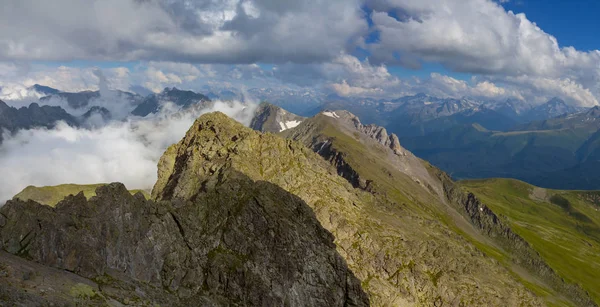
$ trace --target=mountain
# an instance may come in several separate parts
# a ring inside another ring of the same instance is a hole
[[[586,139],[587,135],[579,135],[575,132],[570,130],[495,132],[482,129],[474,125],[464,125],[421,137],[407,138],[400,139],[406,147],[420,157],[448,172],[458,179],[473,178],[508,177],[525,180],[537,176],[546,176],[548,173],[573,166],[577,164],[576,150]]]
[[[562,100],[556,97],[543,104],[535,107],[530,110],[523,115],[526,121],[535,121],[548,119],[556,117],[562,115],[575,113],[581,111],[581,109],[576,107],[571,106],[567,104]]]
[[[85,107],[89,104],[92,99],[96,99],[100,97],[100,91],[83,91],[81,92],[60,92],[47,96],[40,98],[40,102],[44,102],[54,98],[64,99],[68,104],[70,108],[76,109],[80,108]]]
[[[174,87],[172,88],[165,88],[161,93],[148,96],[132,111],[132,115],[140,116],[144,117],[150,114],[158,112],[163,103],[170,102],[180,107],[185,108],[191,107],[193,105],[198,104],[202,107],[208,105],[212,101],[206,96],[192,91],[180,90]]]
[[[76,303],[84,304],[191,305],[389,306],[404,305],[534,306],[553,305],[598,306],[585,289],[590,289],[587,280],[564,278],[568,265],[561,265],[549,257],[560,257],[561,250],[540,248],[535,239],[542,235],[526,236],[490,206],[440,171],[402,147],[395,136],[380,126],[362,124],[358,117],[347,111],[325,111],[277,134],[254,131],[217,112],[199,117],[180,142],[169,147],[158,162],[158,178],[149,201],[140,194],[131,195],[122,184],[114,183],[96,188],[96,196],[86,200],[84,193],[67,197],[53,208],[32,201],[10,200],[0,211],[0,264],[0,297],[11,304]],[[48,278],[61,281],[49,290]]]
[[[585,108],[574,107],[555,97],[544,104],[534,107],[520,100],[510,99],[503,101],[482,101],[466,97],[458,99],[454,98],[440,98],[421,93],[415,95],[402,97],[390,100],[383,99],[342,97],[335,95],[329,95],[324,103],[313,110],[313,114],[323,110],[343,109],[352,112],[364,120],[383,126],[402,137],[416,137],[443,131],[456,126],[480,125],[489,130],[504,131],[514,130],[516,126],[525,124],[530,122],[547,120],[561,115],[565,116],[585,111]]]
[[[322,225],[334,234],[336,246],[369,294],[373,305],[432,304],[437,299],[446,302],[462,299],[485,305],[498,304],[503,300],[517,300],[536,303],[536,299],[514,280],[505,269],[476,253],[474,247],[438,220],[421,208],[420,201],[426,204],[435,200],[426,184],[435,180],[417,158],[407,153],[395,153],[370,134],[360,132],[351,120],[347,122],[351,140],[354,132],[369,145],[361,148],[367,152],[361,158],[368,169],[374,155],[385,162],[387,153],[392,161],[411,161],[407,164],[389,165],[389,169],[378,168],[372,171],[390,182],[401,184],[409,194],[404,195],[394,194],[388,198],[386,191],[378,189],[379,182],[344,166],[344,159],[331,159],[340,163],[334,166],[297,142],[284,140],[272,134],[261,134],[252,131],[222,116],[208,116],[204,115],[194,126],[181,142],[169,148],[159,163],[159,179],[152,192],[154,199],[193,199],[198,190],[210,190],[221,182],[226,182],[230,176],[229,169],[234,169],[259,182],[269,182],[297,195],[313,209]],[[315,128],[320,123],[325,124],[329,118],[351,118],[335,111],[330,114],[320,114],[283,133],[292,135]],[[481,271],[494,272],[502,283],[482,278]],[[318,142],[310,148],[324,148],[321,152],[333,152]],[[407,167],[414,178],[401,173]],[[345,142],[340,134],[334,144]],[[473,287],[472,279],[477,280],[478,288]],[[212,179],[204,180],[204,174],[209,174]],[[452,259],[465,259],[459,263]],[[190,153],[189,147],[197,149]],[[484,295],[489,291],[495,295]],[[423,184],[415,182],[420,179]]]
[[[589,291],[597,302],[600,298],[600,286],[597,282],[600,278],[600,270],[597,265],[600,261],[600,192],[565,191],[542,189],[517,180],[501,179],[461,181],[461,186],[471,191],[485,203],[490,209],[499,214],[510,224],[512,229],[528,241],[547,260],[550,265],[559,269],[565,279],[581,285]]]
[[[403,97],[391,100],[378,100],[367,98],[347,98],[330,95],[326,103],[319,107],[318,111],[329,109],[343,109],[351,112],[367,122],[371,122],[385,127],[400,137],[413,137],[446,130],[457,125],[464,125],[479,124],[490,130],[506,131],[519,123],[516,119],[492,108],[486,103],[467,98],[456,99],[452,98],[438,98],[421,93],[416,95]]]
[[[56,89],[50,87],[37,84],[34,85],[29,88],[41,94],[47,95],[51,95],[58,94],[60,91]]]
[[[92,101],[101,97],[100,91],[92,91],[70,92],[63,92],[61,91],[57,92],[51,91],[52,92],[50,95],[40,98],[40,103],[43,104],[52,99],[62,99],[66,101],[70,108],[77,109],[88,107]],[[111,99],[115,98],[129,101],[132,105],[137,105],[143,99],[139,95],[123,91],[115,90],[110,91],[110,95],[115,96],[109,98]]]
[[[95,106],[93,106],[85,113],[81,116],[80,120],[85,121],[90,120],[93,116],[97,116],[104,122],[106,122],[112,119],[112,116],[109,110],[103,107]]]
[[[355,117],[344,111],[322,113],[304,121],[298,127],[282,132],[284,136],[301,141],[322,156],[337,168],[338,173],[358,188],[368,192],[388,204],[381,214],[391,220],[402,221],[394,226],[386,226],[386,222],[378,221],[384,230],[395,229],[403,233],[407,243],[426,233],[429,242],[439,247],[436,232],[448,227],[463,235],[462,251],[471,243],[485,252],[487,256],[497,260],[520,280],[527,280],[526,286],[552,304],[569,304],[559,297],[565,295],[578,305],[595,305],[584,291],[573,284],[564,284],[561,274],[547,264],[543,258],[531,247],[530,243],[512,231],[508,225],[474,195],[466,192],[452,182],[447,175],[419,159],[405,149],[391,150],[371,135],[358,132]],[[455,253],[460,253],[455,247],[451,236],[444,239],[438,237],[445,249],[434,256],[424,254],[412,255],[409,247],[394,247],[400,250],[419,267],[422,260],[435,258],[440,265],[447,259],[459,259],[472,266],[476,259]],[[456,282],[452,285],[445,284],[444,287],[459,286],[461,278],[456,269],[452,269],[450,274]],[[427,222],[427,229],[411,224],[408,220],[417,218]],[[374,243],[379,241],[377,234],[372,233],[368,236]],[[490,302],[470,302],[474,305],[495,305]],[[360,269],[355,269],[359,278],[363,276]],[[496,274],[504,274],[489,267],[482,270],[495,270]],[[368,211],[376,214],[377,209],[371,207]],[[502,305],[513,305],[504,299]],[[495,280],[508,280],[498,275]],[[471,294],[470,298],[481,297],[477,294]],[[483,285],[481,280],[478,284],[482,292]],[[393,204],[404,204],[395,209]],[[438,285],[445,281],[436,279]],[[369,276],[379,276],[370,272]],[[550,294],[546,291],[563,294]],[[525,298],[519,298],[521,304]]]
[[[485,107],[493,110],[508,117],[517,122],[522,123],[528,120],[524,118],[526,113],[532,108],[530,105],[520,100],[514,99],[508,99],[503,101],[492,101],[485,103]]]
[[[8,106],[6,103],[0,100],[0,130],[6,130],[13,133],[21,129],[29,129],[37,127],[41,127],[50,128],[54,126],[57,121],[63,121],[72,126],[76,126],[79,124],[76,118],[67,113],[64,109],[56,106],[41,106],[36,103],[32,103],[27,107],[16,108]],[[0,135],[0,142],[1,140],[1,133]]]
[[[258,106],[253,117],[250,127],[255,130],[263,132],[270,132],[274,133],[283,131],[295,127],[302,122],[305,118],[289,112],[280,107],[264,102]]]
[[[544,187],[562,189],[600,189],[600,181],[594,179],[591,170],[598,169],[595,162],[594,153],[598,144],[600,125],[600,109],[596,107],[585,111],[572,114],[565,114],[554,118],[517,125],[508,132],[492,131],[471,125],[457,125],[444,131],[437,132],[422,136],[401,138],[404,145],[420,157],[429,161],[459,179],[475,178],[506,177],[523,180]]]
[[[600,128],[600,107],[597,106],[584,111],[572,114],[565,114],[549,119],[538,121],[534,121],[514,127],[512,130],[517,131],[549,130],[568,129],[581,131],[589,133],[593,133]]]
[[[300,198],[269,182],[253,180],[230,164],[221,164],[218,152],[227,153],[225,139],[231,145],[240,144],[239,151],[246,152],[253,149],[244,149],[245,134],[258,135],[221,114],[210,114],[199,119],[180,143],[172,148],[181,155],[188,148],[197,148],[204,154],[176,157],[174,168],[167,163],[169,150],[163,158],[159,170],[159,179],[153,191],[154,201],[146,201],[141,194],[131,195],[122,184],[110,184],[96,189],[97,196],[86,200],[83,193],[68,197],[53,208],[30,201],[11,200],[1,209],[0,240],[2,249],[48,267],[74,272],[85,280],[78,281],[70,275],[64,297],[59,291],[65,286],[53,287],[52,291],[31,285],[44,280],[34,275],[30,284],[6,284],[6,279],[0,279],[9,302],[18,303],[54,299],[59,303],[79,301],[103,304],[112,301],[150,305],[222,305],[367,306],[369,299],[333,244],[334,237],[320,225],[311,208]],[[216,158],[205,162],[213,165],[201,173],[193,166],[199,157]],[[287,143],[282,139],[272,136],[275,144]],[[229,137],[238,135],[238,140]]]
[[[317,91],[309,89],[302,89],[298,90],[282,88],[252,88],[247,91],[247,96],[251,99],[268,102],[283,108],[288,111],[303,116],[311,116],[317,113],[316,109],[325,101],[324,95]]]

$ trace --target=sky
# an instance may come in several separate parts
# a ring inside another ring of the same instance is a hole
[[[112,88],[126,90],[142,87],[155,92],[172,86],[200,91],[203,85],[244,88],[259,87],[307,89],[350,97],[368,97],[390,99],[422,92],[443,97],[468,97],[487,100],[516,99],[528,104],[540,104],[556,96],[575,106],[595,106],[600,98],[600,46],[595,34],[600,22],[595,15],[600,8],[600,2],[589,0],[566,1],[556,0],[210,0],[29,0],[5,1],[0,12],[0,100],[15,100],[36,96],[27,88],[37,83],[66,91],[93,90],[99,86],[98,69],[107,78]]]

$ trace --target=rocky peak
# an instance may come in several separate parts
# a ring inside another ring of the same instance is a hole
[[[0,100],[0,115],[8,110],[10,110],[10,106],[7,105],[4,101]]]
[[[112,116],[109,110],[103,107],[97,106],[93,106],[85,113],[82,116],[83,119],[86,120],[95,115],[99,116],[101,117],[103,121],[107,121],[111,119],[113,117]]]
[[[586,112],[586,115],[589,117],[600,117],[600,106],[596,106],[591,108]]]
[[[284,131],[295,127],[301,123],[305,118],[289,112],[278,106],[266,102],[262,102],[255,112],[254,116],[250,125],[250,128],[258,131],[275,133]]]
[[[352,124],[356,130],[375,140],[382,145],[389,148],[397,155],[405,155],[405,154],[398,138],[394,133],[388,134],[387,130],[383,127],[372,124],[367,125],[363,125],[358,117],[350,112],[345,110],[331,111],[327,110],[320,113],[326,116],[342,120]]]
[[[56,89],[38,84],[35,84],[30,88],[37,92],[45,95],[49,95],[58,94],[60,91]]]
[[[164,102],[171,102],[180,107],[186,108],[195,107],[208,107],[211,103],[211,99],[202,94],[191,91],[184,90],[180,90],[174,87],[170,88],[166,87],[160,94],[152,94],[143,99],[143,101],[133,110],[131,114],[137,116],[141,116],[143,117],[153,113],[157,113]]]

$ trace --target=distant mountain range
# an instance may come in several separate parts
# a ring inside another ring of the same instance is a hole
[[[600,181],[593,176],[599,168],[596,164],[599,150],[600,109],[595,107],[583,112],[561,116],[551,119],[520,125],[507,132],[491,131],[477,124],[458,125],[452,128],[423,136],[402,138],[403,145],[421,157],[444,169],[457,178],[474,178],[507,177],[519,179],[545,187],[569,189],[600,189]]]
[[[197,107],[206,107],[211,101],[211,99],[204,95],[190,91],[181,90],[174,88],[165,88],[161,93],[149,95],[132,111],[132,115],[141,116],[146,116],[150,114],[157,113],[164,102],[170,102],[182,108],[188,108],[195,105],[200,105]]]
[[[588,170],[600,169],[596,151],[600,137],[600,120],[598,108],[589,109],[574,107],[557,98],[537,106],[530,106],[518,100],[492,101],[482,101],[466,98],[441,98],[420,94],[389,100],[365,98],[354,99],[333,95],[323,96],[315,92],[278,89],[256,88],[243,92],[232,88],[222,88],[205,86],[205,94],[174,88],[167,88],[160,92],[143,97],[137,94],[113,90],[110,94],[131,104],[131,115],[146,116],[157,112],[167,101],[184,110],[190,108],[202,109],[212,106],[215,99],[244,99],[248,97],[273,103],[258,108],[270,116],[254,119],[252,127],[261,131],[280,132],[296,126],[304,119],[326,110],[344,109],[356,114],[364,122],[376,124],[397,135],[401,143],[420,157],[428,160],[458,178],[512,177],[547,187],[586,189],[600,188],[600,182]],[[86,91],[73,93],[63,92],[46,86],[36,85],[31,89],[47,95],[27,108],[15,109],[3,103],[0,107],[0,128],[13,132],[33,127],[52,127],[56,121],[62,120],[73,126],[78,126],[93,120],[105,121],[115,119],[110,110],[94,102],[100,97],[99,91]],[[81,110],[76,117],[61,108],[43,105],[53,99],[63,99],[70,109]],[[273,109],[274,105],[284,108]]]
[[[426,135],[433,132],[442,131],[458,125],[479,124],[489,130],[506,131],[518,125],[537,120],[543,120],[566,114],[572,114],[586,109],[569,106],[559,98],[554,98],[544,104],[532,107],[521,101],[509,100],[500,102],[492,101],[480,101],[467,98],[438,98],[423,94],[418,94],[392,100],[356,99],[330,95],[325,103],[319,106],[315,111],[327,109],[345,109],[350,111],[370,122],[382,125],[395,132],[401,137],[412,137]]]
[[[11,133],[14,133],[21,129],[29,129],[37,127],[41,127],[50,128],[54,126],[57,121],[63,121],[71,125],[78,125],[77,119],[73,116],[69,114],[62,108],[54,106],[41,106],[37,103],[33,103],[27,107],[16,108],[8,106],[6,103],[0,100],[0,141],[2,141],[2,130],[5,130]]]

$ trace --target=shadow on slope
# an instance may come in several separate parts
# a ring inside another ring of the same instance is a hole
[[[90,299],[102,301],[113,299],[123,303],[179,305],[198,304],[271,306],[276,305],[307,306],[368,306],[368,298],[341,256],[335,251],[334,237],[320,225],[313,212],[301,199],[270,183],[263,181],[254,181],[237,171],[229,171],[226,179],[206,191],[197,191],[192,200],[148,201],[139,193],[132,196],[122,184],[115,183],[99,187],[96,196],[87,201],[83,193],[67,197],[54,208],[29,201],[11,200],[0,211],[0,236],[1,248],[11,253],[42,264],[72,272],[96,282],[99,286],[97,295]],[[14,295],[14,304],[24,302]]]

